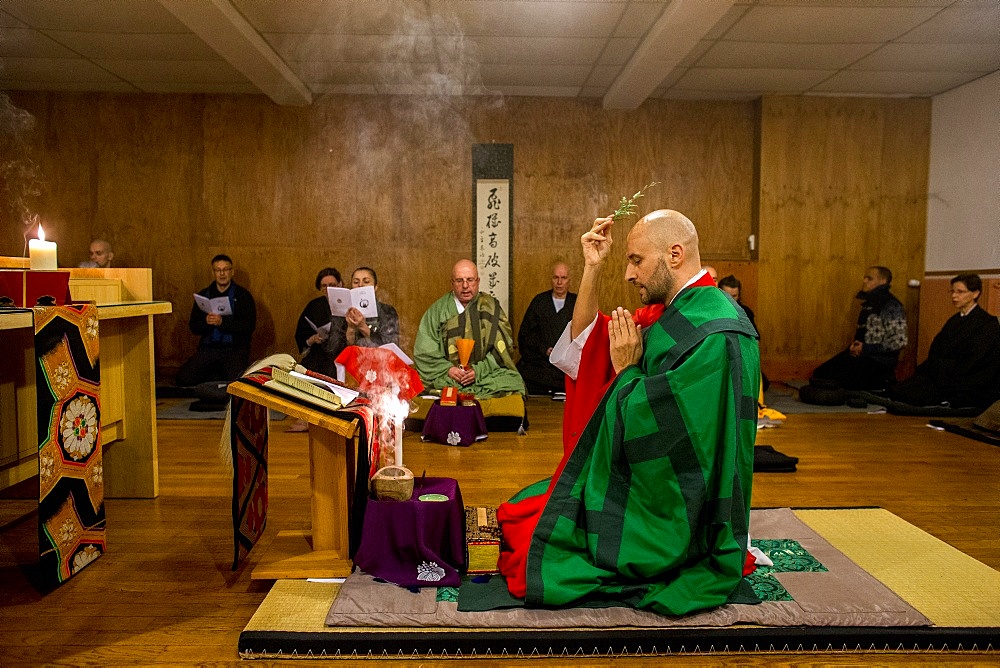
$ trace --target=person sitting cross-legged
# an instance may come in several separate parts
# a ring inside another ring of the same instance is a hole
[[[511,357],[512,335],[510,324],[498,301],[490,295],[480,292],[478,268],[471,260],[461,260],[453,266],[451,281],[452,289],[431,305],[421,318],[414,348],[415,365],[425,387],[440,390],[450,385],[481,399],[510,394],[525,394],[524,383]],[[467,368],[461,367],[456,340],[471,338],[475,343]]]
[[[977,304],[983,286],[980,276],[971,273],[957,275],[951,281],[951,300],[957,311],[945,324],[932,341],[926,360],[919,364],[913,376],[900,382],[888,390],[888,397],[893,401],[917,407],[942,406],[953,408],[976,408],[985,409],[1000,398],[1000,321]]]

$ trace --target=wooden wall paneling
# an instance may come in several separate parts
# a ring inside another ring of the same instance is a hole
[[[894,282],[896,295],[906,300],[913,299],[898,287],[910,276],[921,274],[926,209],[920,192],[925,190],[930,111],[928,101],[820,98],[764,98],[761,117],[759,315],[763,337],[763,356],[766,373],[777,379],[806,377],[816,365],[846,347],[853,335],[858,307],[855,296],[866,266],[884,264],[902,279]]]
[[[990,313],[1000,317],[1000,277],[994,276],[983,279],[983,293],[980,298],[980,304]]]
[[[294,351],[292,332],[301,309],[316,293],[312,283],[319,268],[332,264],[347,278],[354,267],[369,263],[380,273],[382,299],[398,308],[407,349],[424,309],[447,289],[450,266],[471,250],[469,179],[472,143],[494,141],[515,143],[515,296],[511,316],[515,330],[532,295],[548,287],[549,268],[556,259],[567,259],[579,277],[579,237],[594,217],[611,212],[619,200],[654,179],[664,182],[640,201],[640,214],[664,205],[683,211],[700,227],[705,254],[737,261],[747,260],[745,240],[751,219],[754,112],[752,103],[650,101],[634,112],[604,111],[597,101],[509,97],[502,102],[366,96],[323,97],[307,108],[278,107],[262,96],[144,95],[23,94],[21,103],[40,118],[46,176],[51,186],[40,202],[40,211],[59,213],[58,234],[73,234],[63,264],[77,264],[93,236],[109,236],[122,263],[152,267],[154,296],[174,302],[174,312],[157,320],[158,367],[169,377],[197,344],[187,327],[192,294],[213,280],[208,261],[219,251],[233,256],[237,281],[255,294],[260,317],[253,355]],[[603,304],[638,306],[634,290],[623,281],[625,236],[633,220],[615,232],[621,254],[609,268],[602,292]],[[21,237],[2,250],[20,255]]]
[[[956,311],[951,302],[950,291],[951,287],[950,282],[951,276],[928,276],[923,279],[919,292],[919,316],[917,350],[917,361],[921,362],[926,359],[932,339],[941,329],[944,324]]]
[[[877,263],[889,266],[893,272],[893,292],[903,303],[907,313],[909,343],[901,354],[896,377],[908,377],[914,372],[918,357],[919,290],[908,286],[910,280],[923,278],[926,241],[926,219],[930,148],[930,100],[912,100],[910,104],[885,104],[886,129],[882,138],[881,192],[878,224],[872,241]]]

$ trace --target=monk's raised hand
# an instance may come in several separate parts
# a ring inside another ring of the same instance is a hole
[[[581,241],[585,264],[592,265],[600,265],[610,252],[612,241],[611,230],[614,223],[612,216],[595,219],[591,229],[581,236]]]
[[[616,374],[621,372],[625,368],[638,362],[642,358],[643,346],[640,327],[633,320],[630,312],[621,306],[611,312],[608,328],[610,343],[610,357]]]

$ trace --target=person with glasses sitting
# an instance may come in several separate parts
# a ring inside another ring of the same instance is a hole
[[[451,290],[431,305],[421,319],[414,347],[414,363],[426,388],[440,390],[448,386],[456,387],[460,392],[474,394],[478,400],[514,394],[525,395],[525,386],[512,358],[513,338],[511,325],[499,302],[491,295],[480,292],[479,274],[476,264],[464,258],[454,265],[451,278]],[[473,339],[475,344],[466,368],[460,364],[457,345],[457,339]]]
[[[228,255],[220,254],[212,258],[211,266],[216,280],[197,294],[210,300],[222,297],[228,298],[230,314],[222,315],[216,312],[205,312],[196,302],[192,307],[189,320],[189,326],[192,332],[200,337],[197,351],[183,364],[176,377],[176,384],[184,388],[214,381],[231,381],[240,376],[249,365],[251,339],[256,325],[256,307],[254,299],[250,292],[233,281],[233,260]],[[217,399],[225,399],[224,390]]]
[[[926,360],[919,364],[914,375],[890,388],[888,398],[904,406],[890,405],[890,411],[906,412],[906,406],[922,408],[974,409],[972,415],[1000,399],[1000,322],[996,315],[991,314],[978,305],[983,286],[981,276],[973,273],[963,273],[951,279],[951,301],[956,310],[932,341]]]

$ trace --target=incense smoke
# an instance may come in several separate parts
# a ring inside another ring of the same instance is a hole
[[[26,111],[15,106],[5,93],[0,92],[0,221],[7,222],[17,221],[25,226],[24,235],[35,223],[35,217],[31,216],[28,203],[31,197],[39,195],[41,190],[41,180],[38,166],[31,154],[31,138],[35,123],[34,118]]]
[[[425,158],[454,160],[457,151],[468,152],[475,140],[468,121],[469,112],[476,108],[497,108],[503,105],[503,97],[483,86],[479,56],[475,44],[465,36],[456,15],[429,14],[424,3],[402,5],[402,15],[392,17],[392,23],[399,26],[395,33],[381,41],[378,55],[380,80],[375,91],[384,98],[386,114],[368,114],[363,103],[347,122],[344,133],[355,140],[350,154],[356,156],[361,173],[374,178],[383,178],[389,171],[400,168],[399,157],[419,155]]]

